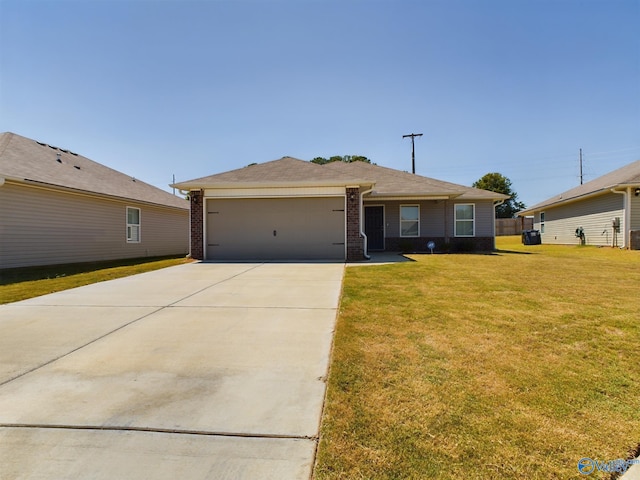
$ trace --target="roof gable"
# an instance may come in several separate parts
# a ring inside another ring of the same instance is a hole
[[[13,133],[1,133],[0,138],[0,177],[20,182],[52,186],[166,206],[188,209],[188,202],[170,193],[93,161],[74,152],[29,139]]]
[[[584,197],[605,193],[609,191],[613,188],[628,186],[635,186],[640,185],[640,160],[638,160],[586,183],[557,195],[535,205],[521,212],[520,215],[528,215],[535,211],[558,204],[574,201]]]

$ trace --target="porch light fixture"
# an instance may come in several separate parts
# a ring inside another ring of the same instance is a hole
[[[349,198],[351,201],[355,200],[356,197],[354,193],[350,193]],[[638,195],[637,193],[636,195]]]
[[[637,196],[635,197],[640,196],[640,188],[636,188],[634,192],[634,195]]]

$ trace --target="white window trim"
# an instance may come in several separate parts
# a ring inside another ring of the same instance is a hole
[[[126,206],[126,235],[127,243],[141,243],[141,209],[136,207],[130,207]],[[129,223],[129,210],[138,210],[138,224],[133,224]],[[137,228],[137,239],[133,239],[130,233],[130,228]]]
[[[399,211],[399,233],[401,238],[420,238],[420,204],[401,204]],[[402,227],[403,222],[402,217],[402,207],[418,207],[417,230],[417,235],[402,235],[403,230]]]
[[[475,213],[475,203],[463,204],[459,203],[454,205],[454,231],[455,237],[463,237],[470,238],[475,237],[476,230],[475,223],[476,216]],[[465,219],[458,220],[457,215],[457,206],[471,206],[473,210],[473,217],[471,220]],[[459,235],[457,231],[458,221],[463,222],[472,222],[473,231],[472,235]]]

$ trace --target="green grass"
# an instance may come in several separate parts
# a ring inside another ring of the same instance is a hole
[[[21,268],[0,270],[0,304],[13,302],[89,284],[123,277],[185,263],[189,261],[184,256],[151,257],[110,261]]]
[[[637,376],[640,357],[640,253],[603,248],[542,245],[522,247],[518,237],[498,238],[498,252],[493,255],[411,255],[415,262],[381,266],[347,267],[329,378],[315,476],[319,479],[339,478],[548,479],[580,478],[576,465],[583,456],[603,461],[626,458],[629,450],[640,444],[640,383]],[[588,478],[607,478],[598,471]]]

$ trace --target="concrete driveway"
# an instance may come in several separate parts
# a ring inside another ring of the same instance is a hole
[[[194,263],[70,290],[0,307],[0,478],[51,479],[305,479],[311,476],[325,391],[325,382],[344,269],[344,263],[281,263],[225,264]]]

